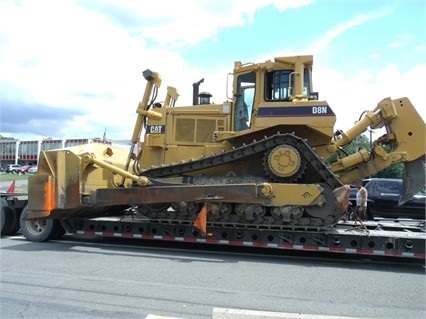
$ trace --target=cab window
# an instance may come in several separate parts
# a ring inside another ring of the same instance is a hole
[[[289,101],[291,96],[293,95],[293,85],[294,81],[292,73],[295,72],[291,69],[284,70],[278,70],[265,73],[265,100]],[[303,93],[305,96],[309,96],[310,90],[310,74],[308,69],[304,69],[304,88]]]
[[[250,122],[253,109],[254,100],[255,92],[255,86],[256,74],[253,72],[241,75],[239,75],[237,79],[237,86],[235,96],[234,121],[234,131],[241,131],[250,128]]]

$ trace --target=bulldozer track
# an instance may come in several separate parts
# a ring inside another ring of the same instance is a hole
[[[149,178],[160,178],[189,173],[230,163],[250,157],[256,154],[262,154],[280,145],[290,145],[296,148],[300,151],[308,165],[312,167],[312,169],[321,178],[314,183],[322,182],[334,189],[343,185],[337,178],[313,151],[306,141],[290,133],[284,134],[278,133],[270,137],[266,137],[262,140],[238,147],[220,154],[213,154],[207,157],[180,163],[176,163],[165,166],[153,167],[139,174]]]
[[[213,154],[207,157],[180,163],[173,163],[167,166],[153,167],[140,174],[151,179],[159,179],[174,176],[180,176],[202,170],[215,167],[242,160],[255,156],[263,156],[268,152],[278,146],[285,145],[289,145],[297,149],[301,153],[302,160],[306,162],[308,172],[292,182],[324,185],[332,190],[342,186],[341,182],[337,178],[329,169],[308,144],[306,141],[290,133],[282,134],[278,133],[270,137],[266,137],[261,140],[239,146],[219,154]],[[321,218],[313,218],[312,214],[293,221],[290,225],[280,227],[296,229],[294,228],[319,227],[330,227],[337,223],[340,217],[335,215],[335,202],[325,204],[324,210],[330,215]],[[211,178],[215,182],[231,184],[232,180],[225,177],[218,179]],[[161,218],[152,218],[165,223],[170,223],[167,217],[168,213],[164,212]],[[274,182],[274,179],[268,173],[265,168],[264,176],[256,176]],[[258,223],[257,227],[269,227]],[[236,223],[244,227],[244,222]],[[196,179],[198,184],[201,179]],[[254,177],[247,177],[248,180]],[[256,225],[256,220],[252,222]],[[221,224],[225,226],[226,222]]]

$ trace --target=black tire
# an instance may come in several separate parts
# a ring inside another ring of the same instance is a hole
[[[54,224],[52,233],[50,237],[51,240],[58,240],[62,238],[65,234],[66,232],[64,228],[60,222],[59,220],[53,220]]]
[[[13,221],[9,235],[9,236],[14,235],[20,230],[20,215],[22,210],[14,207],[12,209],[14,217],[13,216]]]
[[[24,220],[23,218],[28,207],[25,207],[20,217],[20,225],[21,231],[27,240],[37,242],[41,242],[48,241],[54,233],[54,229],[55,221],[51,219],[44,219]]]
[[[0,234],[2,234],[4,228],[6,215],[3,208],[4,203],[3,200],[5,199],[1,199],[1,206],[0,223]],[[7,202],[6,203],[7,205]]]
[[[15,234],[19,229],[19,224],[17,218],[17,216],[12,208],[10,208],[6,200],[1,198],[1,236],[9,236]]]

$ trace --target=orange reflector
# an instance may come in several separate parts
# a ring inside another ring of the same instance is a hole
[[[205,237],[206,235],[207,214],[207,209],[206,204],[205,204],[199,213],[196,219],[193,224],[193,226],[200,230],[202,237]]]

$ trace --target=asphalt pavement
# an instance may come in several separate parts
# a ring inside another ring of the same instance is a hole
[[[177,249],[164,244],[150,247],[137,240],[66,236],[63,240],[44,243],[30,242],[19,236],[3,237],[0,241],[1,265],[0,299],[0,314],[2,319],[17,318],[83,318],[88,319],[121,318],[155,319],[168,317],[190,319],[319,318],[355,317],[360,318],[425,318],[424,290],[425,286],[424,266],[418,265],[397,265],[377,264],[366,261],[340,261],[328,259],[276,256],[256,256],[225,251],[204,251],[192,249]]]

